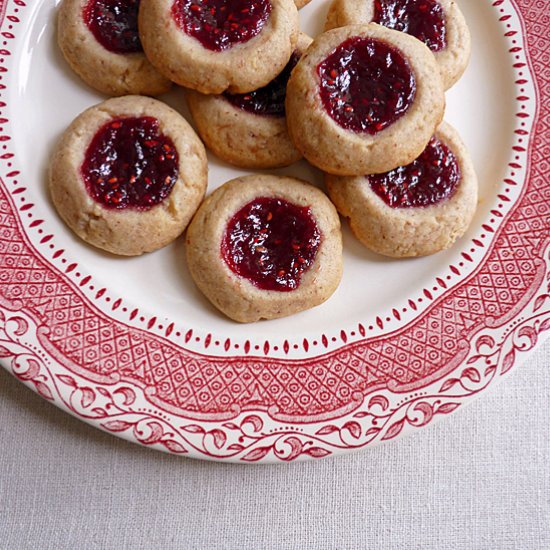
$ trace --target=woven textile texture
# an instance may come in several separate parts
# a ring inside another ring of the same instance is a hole
[[[271,466],[245,466],[209,463],[168,456],[132,445],[88,427],[45,402],[0,369],[0,548],[4,550],[34,549],[136,549],[141,548],[186,549],[423,549],[451,550],[494,549],[548,550],[550,543],[550,340],[507,380],[467,408],[412,436],[354,455],[322,461]]]

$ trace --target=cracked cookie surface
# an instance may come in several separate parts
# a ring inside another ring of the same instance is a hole
[[[325,194],[315,187],[295,178],[259,174],[233,179],[219,188],[204,201],[189,227],[186,238],[188,266],[195,282],[211,303],[229,317],[241,323],[283,317],[320,305],[334,293],[340,282],[342,274],[342,236],[339,218],[336,210]]]
[[[238,93],[246,93],[264,86],[281,72],[289,60],[297,41],[299,30],[298,12],[293,0],[182,0],[146,0],[140,5],[139,18],[140,37],[147,56],[158,70],[177,84],[205,94]]]
[[[63,135],[52,157],[50,165],[50,190],[53,202],[60,216],[75,233],[89,244],[116,254],[132,256],[158,249],[168,244],[183,232],[204,196],[207,184],[207,164],[204,146],[186,121],[178,113],[159,101],[142,96],[127,96],[108,100],[87,110],[77,117]]]
[[[58,44],[66,60],[72,69],[86,84],[107,95],[120,96],[131,94],[138,94],[154,96],[167,92],[173,84],[152,66],[143,52],[137,29],[138,0],[64,0],[59,9],[58,16]]]
[[[430,255],[448,248],[465,233],[471,223],[477,206],[478,188],[477,179],[469,153],[457,132],[448,123],[442,123],[423,153],[412,163],[384,174],[349,177],[325,176],[330,197],[340,213],[348,219],[353,232],[360,242],[373,251],[383,255],[399,258]]]
[[[294,146],[288,133],[285,112],[286,85],[291,72],[299,58],[311,43],[311,38],[301,32],[298,42],[289,62],[283,71],[264,88],[245,94],[235,94],[207,95],[191,90],[186,91],[187,101],[199,134],[207,146],[220,158],[233,165],[251,169],[276,168],[289,165],[299,160],[302,156]]]
[[[416,38],[375,24],[363,25],[352,25],[327,31],[316,38],[293,70],[287,86],[286,107],[289,134],[296,147],[309,162],[328,173],[345,176],[384,172],[413,161],[424,149],[443,117],[445,106],[444,90],[434,57],[430,50]]]
[[[465,19],[456,1],[452,0],[333,0],[327,15],[325,30],[356,24],[378,23],[392,29],[411,34],[426,44],[434,55],[439,68],[445,89],[452,87],[461,77],[468,65],[471,51],[471,36]]]

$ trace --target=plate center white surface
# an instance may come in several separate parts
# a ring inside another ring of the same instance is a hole
[[[132,259],[118,258],[93,249],[72,235],[57,216],[49,200],[46,179],[48,161],[56,141],[73,118],[86,108],[104,99],[74,76],[58,51],[55,41],[55,3],[47,0],[24,9],[25,24],[18,28],[18,49],[14,52],[12,82],[18,84],[7,91],[17,123],[13,125],[15,152],[21,166],[21,180],[29,189],[29,199],[36,204],[36,215],[46,220],[48,230],[54,233],[57,247],[66,249],[67,261],[78,262],[79,273],[93,275],[95,289],[105,287],[112,299],[122,298],[128,309],[139,307],[142,314],[175,323],[182,331],[192,327],[196,333],[212,333],[214,338],[250,339],[261,343],[266,339],[300,341],[304,338],[316,339],[323,333],[333,335],[362,323],[369,326],[378,316],[385,318],[393,309],[402,310],[409,300],[421,297],[424,288],[433,288],[436,278],[449,275],[449,265],[459,263],[461,252],[469,252],[471,239],[479,234],[481,225],[489,216],[510,158],[515,120],[512,62],[497,11],[489,3],[472,0],[460,3],[472,32],[473,51],[471,63],[464,77],[447,95],[447,110],[445,119],[458,129],[471,152],[480,182],[480,203],[472,226],[467,235],[450,250],[428,258],[401,261],[391,260],[372,254],[358,244],[345,226],[345,269],[341,287],[327,303],[310,311],[284,319],[243,326],[223,318],[197,291],[186,269],[183,239],[158,252]],[[329,2],[314,0],[301,12],[302,30],[316,35],[321,29]],[[209,192],[234,176],[250,172],[235,169],[218,161],[210,154]],[[318,185],[322,180],[321,173],[301,162],[291,168],[274,172],[295,175]],[[188,118],[182,91],[178,89],[165,99]],[[47,248],[37,247],[48,257]]]

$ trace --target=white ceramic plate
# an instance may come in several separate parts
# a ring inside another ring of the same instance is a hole
[[[0,174],[0,358],[7,369],[46,398],[93,425],[148,446],[201,458],[251,462],[323,457],[389,440],[453,411],[500,379],[533,347],[550,324],[547,276],[550,211],[548,108],[539,98],[549,93],[543,52],[548,49],[544,2],[464,0],[460,3],[472,32],[473,56],[466,74],[447,95],[447,118],[460,132],[471,151],[480,181],[480,204],[470,231],[450,250],[428,258],[394,261],[369,253],[345,230],[345,274],[340,288],[325,305],[292,317],[243,326],[221,316],[195,289],[185,266],[183,239],[158,252],[132,259],[116,258],[85,245],[64,226],[51,206],[46,187],[46,169],[56,139],[78,113],[103,99],[71,73],[55,44],[55,1],[4,0],[0,2],[1,33]],[[302,29],[313,36],[321,31],[329,2],[315,0],[301,11]],[[210,190],[242,173],[210,157]],[[293,175],[321,184],[321,174],[303,162],[276,172]],[[181,90],[162,99],[188,116]]]

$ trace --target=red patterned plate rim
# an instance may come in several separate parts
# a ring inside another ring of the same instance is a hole
[[[9,102],[12,55],[28,4],[20,0],[0,1],[0,148],[0,356],[3,366],[45,398],[95,426],[150,447],[207,459],[249,462],[287,461],[328,456],[393,439],[450,413],[509,373],[550,329],[549,243],[550,239],[550,154],[548,80],[545,53],[548,43],[544,3],[502,0],[490,3],[500,21],[513,62],[517,112],[509,169],[484,228],[449,276],[438,278],[434,290],[424,289],[424,306],[411,302],[413,318],[394,330],[385,329],[390,320],[378,317],[371,327],[360,324],[335,336],[320,335],[319,341],[283,342],[276,348],[268,339],[261,345],[245,338],[238,343],[209,334],[194,334],[192,327],[180,335],[173,322],[161,327],[157,318],[138,318],[137,309],[128,311],[121,299],[110,301],[107,289],[92,289],[95,300],[90,299],[91,276],[80,275],[77,264],[67,258],[28,199],[26,183],[10,140],[13,109]],[[401,322],[402,311],[392,311],[393,317]],[[292,353],[300,346],[301,358]],[[192,345],[200,340],[201,352]]]

